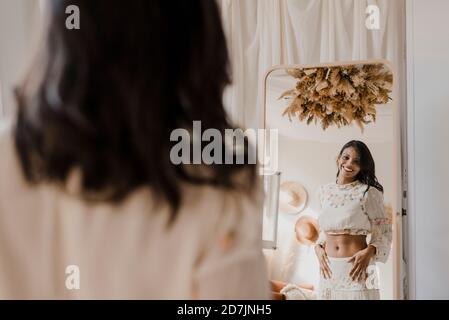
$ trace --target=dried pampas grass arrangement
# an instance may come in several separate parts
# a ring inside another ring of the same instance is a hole
[[[391,72],[382,64],[361,64],[355,65],[315,68],[287,69],[287,73],[298,80],[296,87],[283,93],[279,99],[284,98],[292,100],[282,115],[288,115],[291,122],[293,117],[298,117],[299,121],[306,121],[307,124],[320,122],[323,130],[333,125],[338,127],[347,126],[355,122],[363,132],[364,125],[376,121],[376,104],[385,104],[391,99],[389,95],[392,91],[393,77]]]

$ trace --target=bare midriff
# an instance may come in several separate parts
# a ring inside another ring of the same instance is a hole
[[[366,235],[335,234],[334,234],[326,233],[326,239],[325,250],[328,257],[341,258],[346,257],[350,257],[367,247]]]

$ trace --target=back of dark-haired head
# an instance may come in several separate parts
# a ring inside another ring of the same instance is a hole
[[[222,92],[229,82],[227,49],[218,8],[214,0],[130,0],[50,0],[49,5],[49,24],[45,34],[45,46],[23,84],[16,91],[19,112],[15,135],[16,146],[25,176],[30,183],[50,182],[65,183],[72,169],[79,169],[82,173],[82,190],[84,195],[95,194],[105,201],[119,201],[136,188],[148,185],[172,207],[174,217],[182,201],[180,183],[207,184],[229,188],[238,187],[232,177],[237,171],[244,170],[254,179],[255,165],[223,165],[211,166],[211,173],[206,177],[193,174],[183,166],[174,166],[170,160],[170,133],[177,128],[191,128],[193,120],[200,120],[202,129],[215,128],[222,132],[231,127],[223,107]],[[80,8],[80,30],[66,29],[66,8],[71,4]],[[246,187],[251,188],[251,179],[246,179]]]
[[[383,186],[379,183],[375,174],[375,163],[371,153],[369,149],[366,144],[361,141],[356,140],[352,140],[345,144],[342,148],[339,154],[339,159],[343,153],[345,149],[350,148],[354,148],[359,156],[360,158],[360,171],[355,179],[367,185],[368,187],[366,191],[371,187],[375,188],[382,192],[383,192]],[[337,179],[340,172],[340,168],[338,168]]]

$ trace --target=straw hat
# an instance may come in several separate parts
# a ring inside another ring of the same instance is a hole
[[[290,214],[298,214],[304,209],[307,202],[307,193],[303,186],[299,183],[294,181],[286,181],[281,184],[280,188],[279,203],[279,207],[282,212]]]
[[[313,245],[317,240],[319,236],[319,228],[317,220],[312,217],[308,216],[301,216],[295,224],[295,228],[296,238],[301,244],[308,245]]]

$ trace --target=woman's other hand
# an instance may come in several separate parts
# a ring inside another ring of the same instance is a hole
[[[349,274],[353,281],[361,281],[366,279],[366,271],[371,259],[376,253],[376,248],[370,244],[368,247],[358,252],[350,258],[349,262],[353,264],[353,266]]]
[[[315,252],[319,262],[320,266],[320,272],[324,279],[329,279],[331,278],[331,274],[330,263],[324,248],[320,245],[316,245],[315,248]]]

